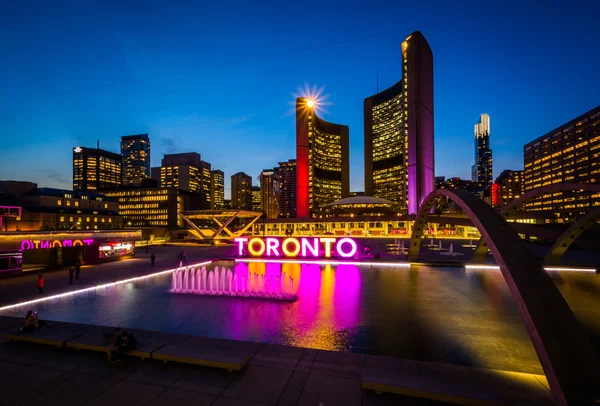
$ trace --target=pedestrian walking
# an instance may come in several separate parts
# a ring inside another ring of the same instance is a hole
[[[184,251],[182,251],[180,255],[180,267],[184,266],[186,261],[186,255]]]
[[[44,284],[44,280],[43,275],[39,275],[37,282],[37,286],[38,288],[39,294],[42,294],[43,292]]]
[[[150,259],[151,259],[151,266],[154,267],[155,265],[155,256],[152,252]]]
[[[79,260],[78,260],[75,265],[75,279],[78,280],[79,278],[80,271],[81,269],[81,265]]]
[[[74,267],[69,267],[69,275],[70,285],[73,285],[73,281],[74,277],[75,269]]]

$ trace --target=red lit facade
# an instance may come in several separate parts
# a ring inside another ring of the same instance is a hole
[[[316,116],[314,107],[308,107],[308,99],[300,97],[296,101],[296,216],[302,218],[316,216],[326,211],[326,205],[349,195],[349,130],[347,126],[327,122]]]

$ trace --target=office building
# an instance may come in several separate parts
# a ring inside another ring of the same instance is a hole
[[[490,147],[490,117],[486,114],[481,114],[479,120],[474,126],[474,155],[475,163],[472,167],[472,181],[482,184],[483,186],[487,188],[491,187],[493,179],[492,160],[492,151]]]
[[[279,217],[279,183],[277,177],[276,169],[264,169],[260,175],[261,210],[267,219],[274,219]]]
[[[252,211],[261,212],[262,210],[261,192],[261,188],[258,186],[252,186],[251,188],[252,202]]]
[[[214,210],[225,209],[224,194],[224,175],[223,171],[219,170],[212,170],[211,173],[210,196],[210,208]]]
[[[541,187],[558,183],[600,183],[600,105],[561,126],[524,145],[524,172],[525,192]],[[545,195],[526,205],[528,211],[544,211],[550,213],[556,222],[570,222],[582,214],[588,212],[594,207],[600,206],[600,193],[573,192],[561,192]]]
[[[121,177],[122,169],[122,157],[118,154],[96,148],[76,147],[73,150],[73,191],[94,191],[119,187],[122,181]]]
[[[135,188],[123,188],[103,192],[109,197],[118,202],[118,212],[123,218],[124,226],[132,228],[141,227],[168,228],[184,227],[183,221],[179,214],[183,211],[189,210],[190,206],[188,194],[175,188]]]
[[[18,200],[19,210],[19,216],[4,220],[3,231],[28,231],[51,230],[98,230],[119,229],[123,228],[122,218],[118,213],[118,207],[116,201],[102,194],[49,188],[34,188],[19,196],[13,196]]]
[[[212,177],[211,172],[211,164],[205,161],[200,161],[200,193],[202,196],[204,202],[203,205],[204,208],[209,209],[212,207],[211,192]]]
[[[436,184],[436,189],[465,190],[487,202],[489,204],[491,204],[490,189],[481,184],[481,183],[470,180],[465,180],[458,177],[451,177],[446,179],[445,177],[437,177]],[[443,196],[439,196],[436,201],[436,213],[451,213],[462,212],[462,210],[451,200]]]
[[[148,134],[139,134],[137,135],[121,136],[121,143],[122,169],[122,182],[124,186],[140,186],[143,179],[150,178],[150,142]]]
[[[239,172],[231,176],[231,207],[235,209],[239,209],[252,210],[252,194],[251,190],[252,184],[252,178],[243,172]]]
[[[191,152],[192,153],[165,154],[161,162],[160,175],[160,187],[167,188],[173,188],[194,193],[199,193],[203,190],[202,183],[201,159],[200,154]]]
[[[279,185],[279,195],[278,199],[279,209],[279,217],[288,218],[296,218],[296,159],[292,159],[284,162],[279,162],[279,166],[275,170]]]
[[[322,215],[327,209],[327,205],[349,195],[349,131],[348,126],[327,122],[317,116],[315,102],[300,96],[296,101],[296,190],[296,217],[303,218]]]
[[[497,208],[503,208],[513,200],[519,198],[525,193],[524,188],[524,171],[520,170],[515,171],[513,170],[504,170],[496,179],[492,186],[491,197],[493,206]]]
[[[401,46],[402,58],[402,78],[394,85],[364,100],[365,194],[394,202],[399,206],[401,211],[414,215],[425,198],[435,188],[434,173],[434,142],[433,55],[428,43],[420,32],[416,31],[406,38]]]

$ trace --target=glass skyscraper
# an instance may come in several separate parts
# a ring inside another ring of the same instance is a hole
[[[150,178],[150,142],[148,134],[139,134],[137,135],[121,136],[122,171],[123,186],[141,186],[142,180]]]
[[[491,187],[493,181],[492,162],[492,151],[490,147],[490,119],[488,114],[481,114],[479,120],[474,127],[474,153],[475,163],[472,167],[472,180],[479,183],[485,188],[487,189]]]
[[[408,36],[402,44],[402,78],[394,85],[364,100],[365,195],[386,199],[398,204],[401,209],[409,214],[416,214],[425,197],[435,188],[434,171],[433,102],[433,57],[430,47],[421,33],[417,31]]]
[[[267,219],[276,219],[279,215],[279,204],[278,200],[279,196],[279,183],[277,178],[276,169],[264,169],[260,175],[261,210],[265,215]]]
[[[248,175],[242,172],[239,172],[231,176],[231,208],[237,209],[252,210],[252,178]]]
[[[296,217],[296,160],[292,159],[284,162],[279,162],[279,166],[275,170],[279,188],[279,196],[278,200],[279,206],[279,217],[292,218]]]
[[[210,174],[211,174],[210,192],[210,206],[212,210],[221,209],[225,208],[224,199],[224,172],[220,170],[212,170]]]

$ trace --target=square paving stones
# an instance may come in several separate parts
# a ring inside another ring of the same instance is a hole
[[[178,379],[183,376],[185,372],[181,365],[173,364],[166,364],[156,361],[154,362],[148,361],[148,365],[144,368],[135,372],[126,378],[128,380],[155,385],[169,387]]]
[[[163,392],[148,405],[151,406],[166,406],[183,405],[206,406],[211,405],[217,396],[202,394],[194,392],[171,388],[169,388]]]
[[[125,379],[137,372],[142,371],[146,366],[145,362],[134,358],[127,358],[123,361],[121,363],[115,364],[108,362],[107,357],[102,355],[91,357],[89,362],[75,369],[75,371],[88,374],[105,376],[110,378]]]
[[[293,371],[272,368],[268,368],[250,365],[246,367],[223,393],[223,396],[232,398],[264,403],[271,404],[276,404],[280,397]]]
[[[0,404],[3,404],[17,397],[30,391],[36,387],[41,385],[55,378],[64,373],[63,371],[47,368],[43,368],[36,366],[27,366],[27,367],[20,369],[14,373],[4,377],[0,381]]]
[[[214,402],[212,406],[264,406],[264,404],[255,402],[229,398],[219,397],[215,403]]]
[[[281,395],[277,404],[279,406],[291,406],[296,405],[300,397],[306,383],[309,373],[301,371],[294,371],[283,391],[282,395]]]
[[[119,381],[115,379],[98,376],[83,374],[79,374],[69,380],[65,380],[55,385],[47,391],[24,404],[31,406],[73,406],[85,404],[93,399],[109,388],[116,385]]]
[[[346,353],[327,351],[319,351],[310,371],[315,373],[346,377],[358,379],[362,378],[365,362],[365,355],[354,353]]]
[[[0,360],[0,378],[10,375],[26,367],[26,365],[10,362]]]
[[[298,364],[305,350],[301,348],[270,344],[262,347],[250,361],[249,364],[254,365],[286,369],[294,370]]]
[[[147,404],[151,401],[159,396],[166,388],[157,386],[133,382],[123,381],[103,392],[86,405],[91,406],[119,405],[136,406],[142,406]]]
[[[235,377],[237,373],[231,373],[222,370],[204,367],[189,366],[185,364],[183,375],[174,382],[170,387],[174,388],[202,393],[214,395],[219,395],[231,382]]]
[[[304,349],[301,357],[295,369],[296,371],[310,372],[316,358],[319,352],[318,350],[310,349]]]
[[[326,375],[311,373],[308,378],[298,402],[298,406],[312,406],[322,404],[328,406],[362,406],[362,388],[360,380],[336,376]]]

